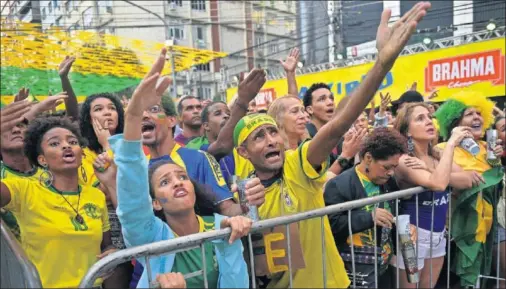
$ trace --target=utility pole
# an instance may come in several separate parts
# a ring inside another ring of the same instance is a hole
[[[152,15],[156,17],[161,21],[163,22],[165,33],[166,45],[169,46],[169,55],[171,62],[172,77],[173,93],[173,97],[177,97],[177,82],[176,75],[175,56],[176,56],[173,50],[173,47],[174,43],[173,39],[169,39],[169,26],[165,18],[156,13],[137,4],[131,1],[127,0],[122,0],[125,2]]]

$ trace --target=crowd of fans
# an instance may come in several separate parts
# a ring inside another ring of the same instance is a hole
[[[491,274],[493,257],[500,258],[501,272],[505,271],[505,241],[504,218],[498,218],[498,204],[504,201],[504,161],[505,117],[492,102],[479,93],[451,96],[440,106],[430,102],[437,92],[425,97],[416,90],[416,83],[395,101],[389,93],[380,93],[381,102],[377,108],[373,99],[381,83],[430,6],[429,2],[420,2],[392,25],[388,25],[391,11],[387,10],[382,14],[377,37],[378,56],[375,64],[357,88],[337,104],[329,87],[323,83],[314,83],[299,100],[295,73],[299,52],[295,48],[281,64],[287,75],[288,95],[275,99],[265,111],[257,111],[254,99],[266,81],[263,69],[254,69],[239,85],[237,97],[229,104],[219,101],[203,101],[193,96],[185,96],[175,105],[170,97],[162,96],[172,81],[161,73],[166,60],[166,49],[162,50],[149,72],[129,98],[120,100],[108,92],[89,96],[79,106],[68,75],[75,59],[67,56],[59,66],[63,92],[35,104],[27,100],[28,89],[21,89],[14,102],[1,109],[1,215],[39,272],[43,287],[76,287],[90,267],[98,260],[118,250],[227,227],[231,228],[231,238],[206,243],[204,248],[151,258],[147,267],[143,259],[125,263],[97,280],[95,286],[106,288],[148,288],[148,267],[162,288],[204,288],[204,276],[187,276],[202,269],[204,253],[206,279],[210,288],[246,288],[252,285],[244,245],[253,221],[245,216],[249,209],[239,201],[237,180],[246,179],[245,194],[248,206],[256,206],[261,220],[297,213],[419,186],[426,187],[426,191],[396,204],[394,200],[345,212],[303,221],[291,227],[292,248],[300,247],[296,269],[290,275],[287,266],[267,265],[269,273],[257,277],[256,284],[263,288],[288,288],[292,277],[294,287],[314,287],[347,288],[354,273],[361,287],[393,288],[397,265],[401,288],[415,288],[417,284],[409,283],[403,258],[396,255],[396,214],[410,215],[410,237],[417,245],[417,266],[420,276],[420,288],[435,288],[446,261],[454,263],[452,277],[463,286],[474,286],[480,274]],[[492,146],[483,140],[488,129],[497,130],[497,143]],[[462,145],[463,140],[474,141],[480,150],[473,155]],[[66,109],[65,115],[46,114],[63,101]],[[448,237],[453,238],[451,259],[446,258]],[[354,248],[355,273],[352,270],[351,244]],[[499,240],[502,254],[493,254]],[[448,216],[452,216],[452,228],[448,233]],[[377,285],[374,274],[375,262],[378,268]]]

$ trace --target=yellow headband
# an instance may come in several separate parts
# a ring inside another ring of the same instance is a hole
[[[234,142],[235,146],[241,145],[254,130],[263,125],[269,124],[277,127],[276,121],[270,116],[266,114],[253,114],[244,117],[238,122],[234,130],[233,139],[234,137]]]

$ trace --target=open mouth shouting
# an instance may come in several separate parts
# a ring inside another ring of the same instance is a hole
[[[142,125],[141,129],[142,137],[145,138],[151,137],[155,130],[156,126],[154,123],[150,122],[143,122]]]
[[[77,160],[76,159],[74,152],[70,149],[67,149],[65,150],[64,150],[62,158],[65,163],[73,163]]]
[[[281,159],[281,155],[279,150],[274,150],[270,151],[265,154],[265,158],[267,162],[274,163],[279,162]]]
[[[173,196],[175,197],[173,198],[182,198],[188,195],[188,191],[186,189],[182,188],[177,188],[179,189],[176,189]]]

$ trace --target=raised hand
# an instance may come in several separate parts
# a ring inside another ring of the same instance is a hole
[[[0,128],[1,132],[9,131],[24,120],[24,115],[30,111],[31,107],[31,102],[26,99],[24,100],[10,103],[0,110]]]
[[[434,98],[438,97],[438,90],[436,89],[434,89],[429,95],[427,98],[429,100],[430,100]]]
[[[96,118],[93,118],[92,121],[93,128],[98,141],[104,151],[108,149],[109,149],[109,145],[108,138],[111,136],[108,127],[104,127]],[[104,124],[107,125],[107,123]]]
[[[59,64],[58,71],[60,77],[67,77],[70,70],[75,60],[75,57],[72,57],[66,56],[64,60]]]
[[[382,116],[386,111],[391,101],[391,97],[389,93],[388,93],[385,95],[384,95],[380,92],[381,103],[380,108],[380,112]]]
[[[391,16],[391,10],[389,9],[384,10],[381,16],[381,21],[378,28],[376,39],[376,43],[378,51],[378,60],[380,64],[387,68],[391,68],[393,65],[396,59],[404,47],[415,30],[417,25],[426,14],[428,10],[431,6],[430,2],[419,2],[396,22],[390,27],[387,25]]]
[[[24,100],[28,98],[29,94],[29,89],[27,88],[21,88],[17,94],[15,95],[14,102],[16,102]]]
[[[126,109],[128,106],[129,100],[125,97],[127,96],[123,95],[121,101],[123,107],[126,111]]]
[[[160,54],[153,65],[151,69],[135,90],[129,103],[127,110],[127,114],[133,115],[139,117],[141,117],[144,111],[151,107],[160,103],[162,95],[171,83],[171,79],[166,77],[159,78],[164,66],[166,59],[166,48],[163,48]]]
[[[254,68],[248,75],[239,85],[238,90],[238,99],[243,102],[244,106],[248,106],[249,102],[253,100],[266,82],[266,77],[264,69]]]
[[[51,95],[47,97],[47,98],[37,104],[37,111],[40,113],[47,111],[51,111],[56,109],[56,107],[63,103],[66,98],[68,97],[66,92],[60,92],[59,94],[55,95]]]
[[[299,58],[299,49],[297,48],[292,48],[288,56],[284,62],[281,58],[280,62],[286,72],[295,72],[295,70],[296,70]]]
[[[363,128],[358,131],[352,130],[351,130],[346,134],[343,143],[343,150],[341,156],[345,158],[350,159],[354,157],[359,151],[360,150],[361,144],[365,138],[368,132],[368,128]]]
[[[93,166],[96,176],[101,183],[107,186],[114,186],[116,182],[116,178],[117,168],[113,160],[109,155],[108,152],[104,152],[96,157],[93,163]]]

